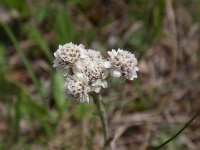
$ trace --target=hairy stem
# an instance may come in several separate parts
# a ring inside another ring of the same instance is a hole
[[[104,149],[108,148],[107,147],[108,135],[108,125],[106,112],[105,107],[103,103],[103,102],[102,98],[100,94],[97,95],[96,93],[95,95],[93,95],[95,105],[96,105],[99,112],[99,116],[101,121],[104,137]]]

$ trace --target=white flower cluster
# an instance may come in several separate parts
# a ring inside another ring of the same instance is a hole
[[[111,70],[114,77],[118,77],[123,76],[130,80],[137,78],[138,67],[136,67],[137,63],[138,63],[135,55],[127,51],[121,49],[109,51],[108,52],[109,57],[107,59],[103,58],[100,52],[95,50],[89,49],[85,49],[84,45],[80,44],[81,45],[76,45],[72,43],[68,43],[64,45],[59,45],[58,50],[54,54],[55,58],[53,67],[60,68],[64,69],[66,78],[67,78],[64,86],[66,91],[80,102],[89,102],[89,97],[88,93],[92,91],[99,93],[102,88],[107,88],[107,81],[105,80],[109,73],[109,70]]]
[[[118,49],[117,51],[113,49],[113,50],[108,52],[110,58],[109,58],[112,64],[113,70],[113,76],[116,77],[125,76],[127,79],[132,80],[135,78],[137,78],[137,72],[139,69],[135,66],[139,63],[138,62],[135,56],[135,55],[127,51],[121,50],[123,49]]]

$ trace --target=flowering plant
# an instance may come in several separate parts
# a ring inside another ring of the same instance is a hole
[[[66,76],[66,80],[64,84],[65,91],[79,102],[85,103],[83,102],[89,103],[89,92],[99,93],[102,88],[107,88],[107,83],[106,79],[110,72],[114,77],[118,77],[122,76],[127,79],[132,80],[137,77],[137,71],[139,70],[137,66],[138,62],[134,54],[124,50],[120,49],[116,50],[108,51],[108,57],[104,59],[99,51],[94,50],[90,49],[86,49],[84,45],[80,44],[80,45],[73,44],[72,42],[64,45],[59,45],[58,49],[54,54],[55,58],[53,67],[60,68],[64,69],[64,76]],[[94,94],[90,94],[93,96],[94,102],[98,109],[103,129],[104,137],[104,148],[106,149],[108,145],[108,126],[107,119],[104,106],[102,102],[101,95]]]
[[[107,83],[106,78],[109,74],[110,71],[114,77],[118,77],[122,76],[130,80],[137,78],[137,73],[138,69],[137,64],[138,62],[134,54],[124,50],[120,49],[116,50],[108,51],[108,58],[104,58],[99,51],[94,50],[90,49],[86,49],[83,44],[77,45],[72,43],[68,43],[64,45],[59,45],[59,47],[54,54],[55,58],[53,67],[60,68],[64,69],[66,80],[64,85],[65,91],[80,102],[85,102],[89,103],[89,97],[88,93],[93,91],[99,93],[102,88],[107,88]]]

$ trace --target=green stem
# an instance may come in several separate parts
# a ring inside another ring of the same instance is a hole
[[[99,116],[101,121],[104,137],[104,149],[106,149],[108,145],[107,146],[108,136],[108,125],[106,112],[103,102],[102,98],[100,94],[97,95],[96,93],[95,95],[93,95],[95,105],[96,105],[99,112]]]
[[[193,121],[194,120],[199,116],[200,112],[196,113],[184,126],[184,127],[179,130],[176,134],[166,141],[160,145],[155,148],[155,150],[157,150],[161,148],[170,142],[174,139],[186,129]]]

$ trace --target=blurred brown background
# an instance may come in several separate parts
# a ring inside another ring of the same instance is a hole
[[[15,150],[24,149],[40,149],[61,150],[65,149],[76,150],[97,150],[102,149],[103,139],[100,122],[94,104],[80,104],[75,102],[63,93],[63,83],[62,72],[53,69],[53,54],[60,45],[71,41],[77,44],[82,43],[88,48],[100,50],[105,55],[108,50],[120,48],[133,52],[139,60],[139,77],[133,81],[124,81],[112,78],[109,82],[109,87],[102,92],[108,116],[111,144],[117,150],[151,150],[171,137],[184,126],[189,119],[200,110],[200,25],[200,0],[67,0],[1,0],[0,5],[0,149],[4,150],[9,149]],[[182,134],[161,149],[170,150],[200,150],[200,121],[199,116]]]

